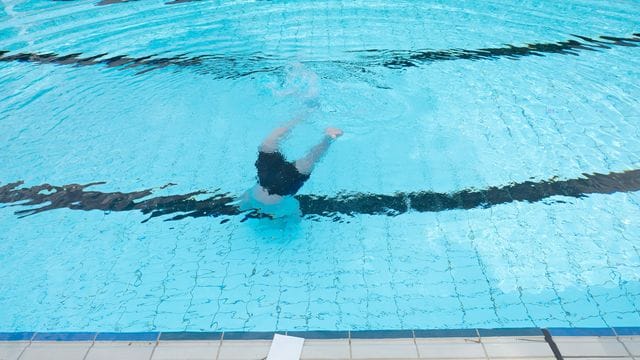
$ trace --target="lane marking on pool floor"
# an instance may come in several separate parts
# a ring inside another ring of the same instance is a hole
[[[470,49],[422,50],[405,50],[371,49],[348,51],[346,52],[358,56],[353,60],[308,61],[313,64],[328,63],[364,71],[373,67],[381,67],[393,69],[416,67],[434,62],[458,60],[466,60],[473,61],[503,59],[515,60],[530,56],[543,56],[547,54],[572,55],[577,56],[584,51],[601,51],[617,47],[638,47],[640,43],[640,32],[627,37],[618,37],[603,35],[593,38],[581,35],[572,35],[572,39],[547,43],[532,43],[520,46],[509,45],[502,47]],[[212,75],[217,78],[231,79],[244,77],[258,73],[281,71],[289,60],[266,55],[252,54],[246,57],[230,56],[219,54],[206,54],[188,57],[185,53],[169,57],[159,57],[155,54],[137,57],[132,57],[126,54],[116,55],[105,53],[88,55],[80,52],[61,55],[54,52],[25,52],[13,53],[8,50],[0,50],[0,62],[9,63],[14,62],[76,66],[91,66],[98,65],[110,68],[127,69],[135,69],[134,74],[139,75],[150,71],[168,67],[187,68],[197,68],[198,73]]]
[[[450,193],[439,193],[430,191],[400,192],[393,194],[350,193],[334,196],[306,194],[295,195],[301,215],[309,219],[328,218],[340,222],[358,214],[396,216],[410,212],[435,212],[484,208],[515,202],[533,203],[549,199],[549,203],[564,203],[567,198],[579,199],[594,194],[609,194],[640,191],[640,169],[618,172],[585,174],[578,178],[561,180],[554,177],[548,180],[530,181],[480,189],[466,189]],[[148,216],[143,222],[156,217],[170,216],[164,220],[179,220],[191,217],[225,217],[221,222],[227,222],[231,216],[244,215],[244,219],[271,217],[256,210],[243,211],[239,208],[237,197],[225,192],[196,191],[184,194],[151,197],[153,192],[171,185],[131,192],[104,192],[87,189],[93,186],[105,184],[105,182],[95,182],[87,184],[70,184],[59,186],[47,184],[25,187],[22,180],[0,186],[0,202],[29,208],[15,211],[16,215],[22,217],[56,209],[116,211],[139,211]]]

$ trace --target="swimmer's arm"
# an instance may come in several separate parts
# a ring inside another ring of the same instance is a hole
[[[307,113],[301,113],[292,119],[281,126],[273,130],[267,138],[260,144],[259,150],[262,152],[270,153],[278,151],[280,141],[290,133],[293,127],[300,123],[302,120],[306,118]]]
[[[295,161],[295,168],[302,174],[309,175],[318,161],[322,158],[322,156],[326,153],[332,142],[343,134],[342,130],[330,127],[325,130],[325,136],[320,142],[310,149],[306,156]]]
[[[332,140],[327,136],[319,143],[312,148],[310,150],[303,158],[296,160],[294,164],[297,170],[302,174],[309,175],[312,171],[315,165],[322,157],[327,151],[330,145]]]

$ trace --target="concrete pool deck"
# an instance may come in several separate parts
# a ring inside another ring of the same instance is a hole
[[[532,331],[518,331],[523,335],[501,336],[507,329],[493,329],[493,333],[482,336],[483,332],[474,329],[476,336],[452,336],[455,332],[447,333],[443,336],[427,336],[419,331],[408,331],[412,337],[398,337],[407,331],[319,332],[309,332],[304,344],[301,360],[391,359],[640,359],[640,335],[635,334],[636,331],[610,335],[607,331],[554,331],[536,334]],[[182,336],[178,333],[143,333],[125,334],[132,340],[126,340],[121,336],[101,336],[89,333],[40,334],[26,333],[22,338],[32,334],[31,338],[25,340],[18,336],[8,337],[6,332],[4,337],[0,335],[0,360],[30,360],[39,359],[90,360],[111,359],[132,360],[136,359],[153,360],[256,360],[266,358],[272,341],[266,338],[274,333],[229,333],[229,338],[225,339],[225,333],[183,333],[192,335]],[[290,332],[290,336],[299,336],[305,332]],[[435,335],[443,332],[433,330]],[[474,335],[465,329],[464,333]]]

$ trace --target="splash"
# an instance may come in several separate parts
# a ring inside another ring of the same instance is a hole
[[[296,62],[285,67],[284,77],[280,85],[271,84],[270,87],[272,89],[274,96],[283,98],[290,97],[297,99],[309,108],[317,108],[319,105],[319,77],[316,72],[310,69],[300,62]]]

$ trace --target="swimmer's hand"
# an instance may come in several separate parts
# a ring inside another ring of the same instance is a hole
[[[335,139],[343,135],[343,131],[341,129],[337,128],[330,127],[325,130],[326,135],[332,139]]]

